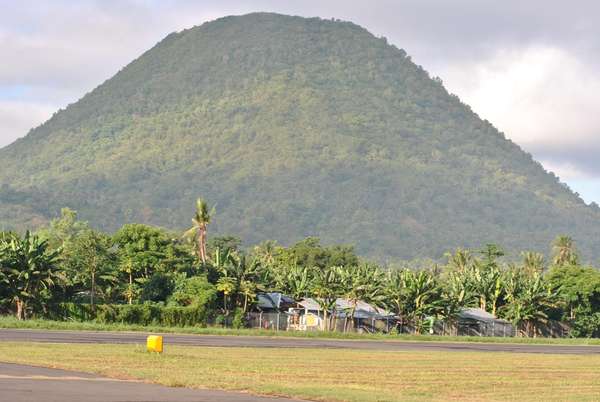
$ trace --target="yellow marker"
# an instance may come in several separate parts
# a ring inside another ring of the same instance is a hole
[[[163,351],[163,337],[161,336],[152,335],[147,337],[147,348],[148,352],[153,352],[162,353]]]
[[[311,314],[307,314],[306,317],[306,326],[312,327],[318,325],[317,317]]]

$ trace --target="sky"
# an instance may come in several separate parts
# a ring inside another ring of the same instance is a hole
[[[457,95],[483,118],[488,120],[581,195],[586,202],[600,202],[600,151],[600,24],[596,23],[600,10],[600,2],[593,0],[552,1],[544,0],[374,0],[363,1],[341,0],[263,0],[245,1],[223,0],[77,0],[0,0],[0,147],[5,146],[49,118],[56,111],[79,99],[170,33],[228,15],[237,15],[258,11],[267,11],[311,17],[336,18],[354,22],[403,49],[433,76],[440,77],[449,91]]]

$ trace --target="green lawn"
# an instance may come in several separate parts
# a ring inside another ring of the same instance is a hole
[[[106,345],[15,343],[0,343],[0,360],[5,361],[91,372],[123,379],[138,379],[173,386],[235,390],[270,395],[277,395],[327,401],[423,401],[428,400],[449,401],[509,400],[528,401],[597,401],[600,394],[600,355],[545,355],[508,353],[408,351],[402,352],[318,349],[214,348],[175,346],[166,345],[164,355],[148,354],[141,345]]]
[[[600,345],[600,339],[576,338],[566,338],[562,339],[550,338],[522,338],[500,337],[458,337],[446,336],[366,334],[327,332],[305,332],[295,331],[291,332],[253,329],[233,329],[213,327],[204,328],[200,327],[171,327],[118,324],[103,324],[92,322],[33,320],[19,321],[12,317],[0,316],[0,328],[42,329],[65,330],[116,331],[131,331],[212,335],[278,336],[312,338],[325,338],[363,340],[437,341],[499,343],[557,344],[566,345]]]

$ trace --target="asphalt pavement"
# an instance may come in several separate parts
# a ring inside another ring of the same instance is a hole
[[[198,390],[182,388],[173,388],[136,381],[110,379],[91,374],[14,364],[0,363],[0,400],[8,402],[164,402],[275,402],[293,401],[288,399],[261,397],[243,393],[207,390]]]
[[[462,351],[531,353],[552,354],[600,354],[600,346],[552,345],[497,343],[454,342],[368,340],[343,340],[308,338],[252,336],[228,336],[167,334],[153,333],[164,336],[165,349],[170,345],[182,345],[212,347],[247,347],[270,348],[317,348],[396,351],[416,351],[420,350],[439,351]],[[145,344],[148,333],[136,332],[74,331],[11,329],[0,329],[0,341],[17,341],[63,343],[127,344]]]

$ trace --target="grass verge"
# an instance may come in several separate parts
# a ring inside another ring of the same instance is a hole
[[[450,336],[420,335],[410,335],[404,334],[398,335],[327,332],[280,331],[253,329],[239,329],[212,327],[176,327],[148,326],[124,324],[105,324],[93,322],[60,321],[40,320],[29,320],[21,321],[9,316],[0,316],[0,328],[21,329],[75,330],[102,331],[123,331],[172,333],[206,335],[259,336],[272,336],[307,338],[362,340],[411,341],[458,342],[501,343],[536,344],[585,345],[600,345],[600,339],[580,338],[528,338],[494,337]]]
[[[167,346],[163,355],[147,354],[141,345],[102,345],[15,343],[0,343],[0,360],[10,362],[90,372],[117,378],[142,380],[172,386],[246,391],[258,394],[285,396],[323,401],[450,401],[510,400],[533,401],[597,400],[600,393],[600,355],[549,355],[506,353],[407,351],[403,352],[379,352],[355,350],[223,348]]]

